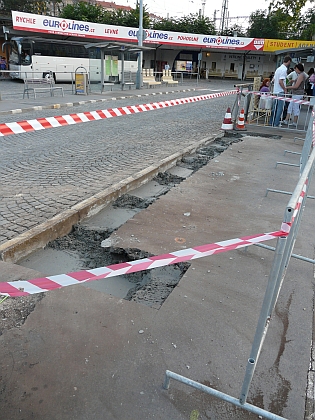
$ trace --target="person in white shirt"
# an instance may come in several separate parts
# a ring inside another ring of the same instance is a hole
[[[287,86],[287,90],[291,90],[293,99],[301,100],[304,96],[305,82],[309,75],[304,72],[304,67],[300,62],[295,66],[295,70],[297,77],[291,85]],[[300,113],[300,105],[295,102],[290,102],[287,115],[285,120],[283,120],[282,124],[287,125],[291,125],[296,128],[298,124],[298,117]],[[290,119],[293,113],[294,119],[290,124]]]
[[[284,96],[287,92],[286,85],[287,71],[290,66],[292,60],[290,56],[285,56],[283,60],[283,64],[276,70],[273,80],[274,81],[273,94],[279,96]],[[280,125],[280,121],[284,106],[284,101],[280,100],[275,100],[274,103],[270,119],[270,125],[277,127]]]

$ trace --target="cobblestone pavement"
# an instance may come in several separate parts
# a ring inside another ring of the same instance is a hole
[[[195,142],[219,132],[227,106],[233,106],[234,95],[222,98],[209,100],[126,116],[5,137],[0,138],[1,153],[0,158],[1,193],[0,202],[0,244],[32,228],[93,195],[174,153],[178,152]],[[109,103],[86,104],[67,110],[44,110],[18,115],[4,115],[0,117],[1,122],[10,122],[25,119],[53,116],[74,112],[79,112],[152,102],[152,98],[141,98],[132,97]],[[199,90],[195,92],[178,92],[174,94],[160,95],[153,101],[160,101],[208,93],[210,90]],[[224,90],[230,90],[234,84],[229,83]]]

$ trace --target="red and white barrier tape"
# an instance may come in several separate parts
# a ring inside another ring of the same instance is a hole
[[[276,99],[287,102],[292,102],[300,104],[309,105],[310,105],[310,102],[303,99],[300,100],[291,98],[289,97],[284,97],[270,94],[264,93],[258,91],[254,91],[250,92],[250,91],[247,93],[251,93],[262,97],[268,99]]]
[[[22,296],[44,292],[60,288],[85,282],[97,280],[141,271],[145,270],[174,264],[204,257],[215,254],[245,247],[276,238],[280,236],[287,236],[289,232],[279,231],[237,238],[215,243],[203,245],[166,254],[118,264],[87,270],[33,279],[27,281],[22,280],[11,282],[6,282],[0,283],[0,295],[5,295],[13,297]]]
[[[281,230],[284,232],[289,233],[292,225],[299,211],[300,211],[303,200],[306,194],[308,180],[307,178],[304,184],[300,195],[295,208],[290,222],[283,222],[281,226]]]
[[[139,105],[116,108],[73,114],[29,120],[25,120],[16,122],[0,124],[0,136],[5,136],[24,133],[70,125],[121,116],[126,115],[135,114],[141,112],[150,111],[199,101],[212,99],[226,96],[236,94],[237,90],[231,90],[233,91],[222,92],[185,98],[176,99],[167,101],[150,103]]]

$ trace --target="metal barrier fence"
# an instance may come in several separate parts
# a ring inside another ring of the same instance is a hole
[[[18,74],[22,75],[21,79],[29,79],[41,77],[45,78],[45,74],[53,73],[54,74],[64,74],[69,75],[69,78],[68,83],[71,83],[71,90],[74,95],[75,91],[75,77],[76,71],[54,72],[48,72],[50,71],[44,72],[33,71],[31,72],[21,71],[17,71],[11,72],[13,71],[11,70],[1,70],[1,74],[6,76],[8,78],[10,77],[11,73],[18,75]],[[91,91],[90,74],[88,71],[88,82],[89,92]]]
[[[253,83],[244,83],[242,84],[236,84],[233,86],[237,89],[237,93],[235,101],[233,105],[231,113],[232,119],[233,121],[237,121],[237,119],[239,115],[240,109],[243,108],[244,110],[245,120],[247,121],[248,112],[249,112],[250,101],[247,99],[251,97],[250,91],[251,92],[253,87]]]
[[[174,71],[176,72],[171,72],[172,77],[182,86],[188,80],[190,84],[193,80],[198,86],[200,78],[199,73]],[[134,82],[136,73],[130,71],[128,72],[125,71],[124,74],[121,72],[120,80],[115,81],[111,80],[104,82],[104,86],[113,86],[114,84],[119,85],[122,91],[126,85],[131,84],[130,82]],[[11,74],[15,74],[16,79],[18,74],[22,75],[21,79],[28,78],[35,78],[44,77],[44,74],[50,72],[28,71],[16,71],[12,72],[12,70],[1,70],[0,74],[4,76],[9,78]],[[67,83],[71,83],[71,88],[73,95],[75,92],[75,79],[76,71],[62,71],[64,72],[52,71],[53,75],[56,75],[56,79],[58,83],[58,74],[66,75]],[[101,79],[98,81],[92,81],[90,72],[87,72],[88,76],[88,90],[89,94],[92,90],[90,86],[96,84],[101,83]],[[154,77],[159,81],[161,81],[162,72],[154,72]],[[103,87],[101,85],[101,92],[103,91]],[[63,81],[59,83],[64,83]]]
[[[306,132],[309,123],[312,109],[312,105],[310,102],[311,97],[307,96],[289,95],[282,96],[269,94],[265,94],[258,92],[248,92],[246,100],[247,110],[248,108],[247,119],[248,123],[257,125],[279,127],[285,129],[293,129]]]
[[[280,416],[253,405],[246,402],[251,383],[261,351],[271,320],[271,316],[277,302],[278,298],[292,254],[293,249],[300,225],[310,183],[314,171],[315,153],[315,148],[310,152],[315,143],[315,136],[314,113],[312,113],[309,118],[307,134],[305,140],[302,154],[304,159],[307,155],[305,162],[301,157],[300,175],[298,181],[287,206],[284,213],[284,217],[281,228],[284,234],[278,238],[273,263],[271,269],[255,334],[250,355],[248,359],[244,378],[239,399],[226,394],[182,376],[167,370],[165,374],[164,388],[168,389],[170,385],[170,378],[209,394],[243,409],[268,419],[275,420],[285,419]],[[236,103],[235,108],[240,105],[241,96],[240,89]]]

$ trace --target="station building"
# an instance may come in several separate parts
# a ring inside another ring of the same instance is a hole
[[[143,45],[152,48],[143,52],[142,68],[153,69],[157,73],[162,72],[166,65],[174,72],[182,72],[185,76],[193,73],[205,78],[213,77],[240,80],[250,80],[257,76],[268,77],[281,63],[284,55],[291,55],[294,63],[303,62],[306,71],[314,66],[315,48],[315,41],[279,40],[252,38],[219,36],[203,34],[192,34],[155,30],[143,30]],[[63,39],[80,41],[84,43],[110,41],[118,43],[138,44],[138,28],[124,27],[69,20],[57,17],[38,15],[12,11],[12,25],[3,25],[3,45],[14,36],[39,36],[47,38]],[[105,54],[109,56],[113,53],[109,51]],[[132,59],[136,61],[137,55]]]

